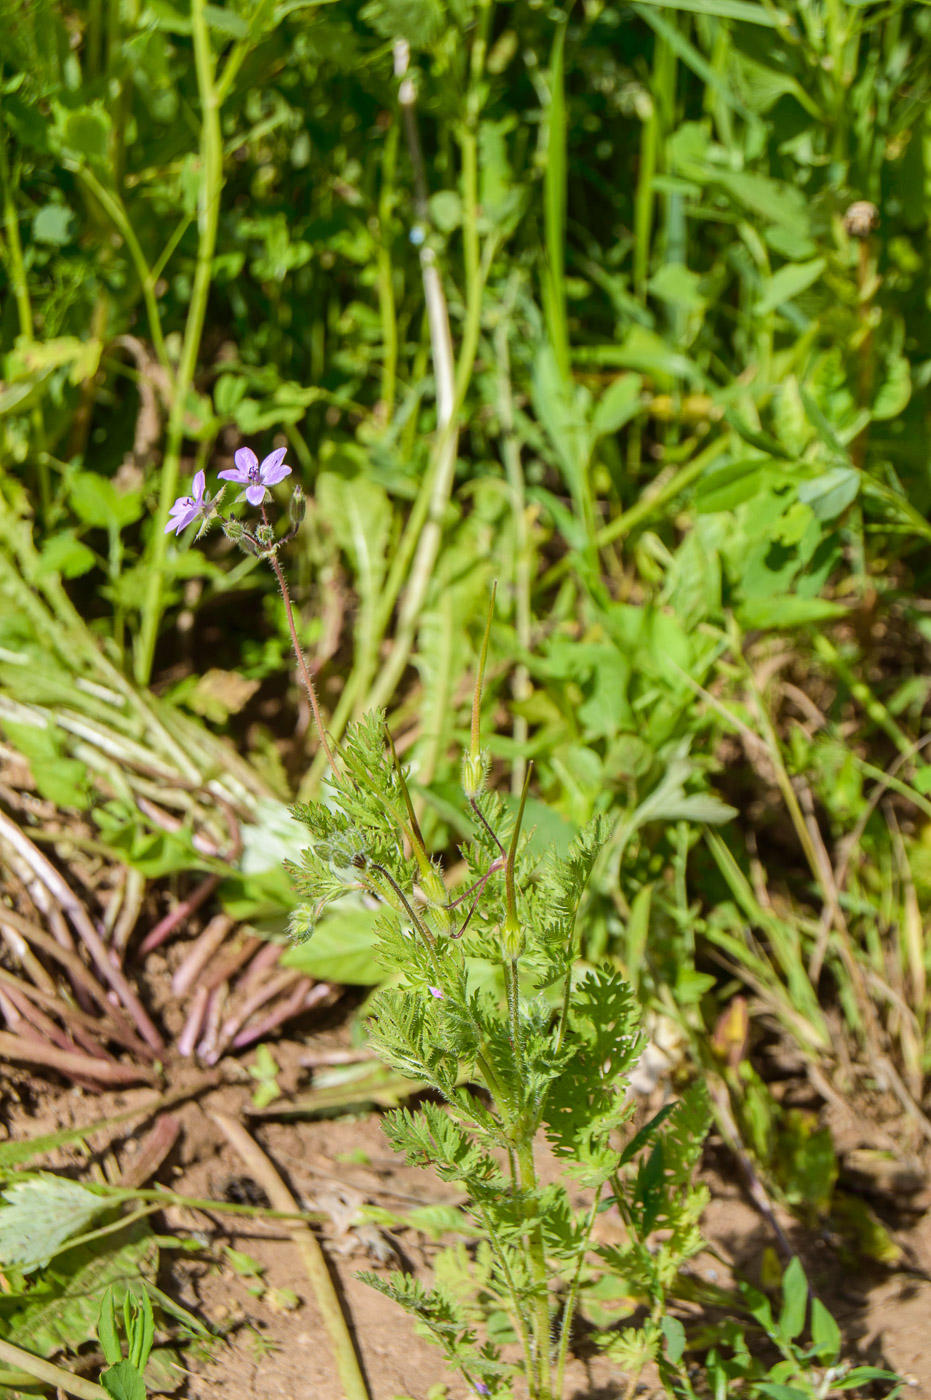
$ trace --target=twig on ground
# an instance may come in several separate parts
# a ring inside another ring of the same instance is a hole
[[[369,1400],[369,1392],[362,1374],[353,1339],[339,1300],[323,1251],[314,1234],[306,1224],[296,1223],[288,1226],[289,1234],[300,1254],[331,1344],[345,1400]],[[248,1171],[264,1190],[273,1208],[280,1211],[297,1212],[298,1205],[271,1162],[240,1123],[225,1113],[212,1113],[211,1117],[243,1161]]]

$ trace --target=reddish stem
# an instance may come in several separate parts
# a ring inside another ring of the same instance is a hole
[[[207,877],[194,891],[190,896],[183,900],[151,929],[142,942],[139,949],[140,956],[146,955],[164,943],[179,926],[189,916],[215,891],[221,880],[221,875],[213,874]]]

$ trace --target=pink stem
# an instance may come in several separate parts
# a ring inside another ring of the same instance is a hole
[[[297,1015],[325,1001],[333,989],[329,984],[323,983],[311,984],[309,979],[304,979],[303,984],[297,988],[291,996],[270,1011],[263,1020],[245,1028],[235,1037],[232,1044],[234,1049],[240,1049],[262,1038],[282,1024]]]
[[[245,993],[275,965],[284,949],[279,944],[267,943],[254,957],[239,982],[238,990]]]
[[[195,993],[187,1019],[177,1042],[177,1050],[179,1055],[183,1057],[190,1057],[193,1053],[202,1028],[210,994],[206,986],[200,985]]]
[[[197,1055],[207,1064],[216,1063],[216,1059],[212,1058],[217,1042],[229,985],[224,982],[211,989],[205,1017],[205,1027],[201,1040],[197,1047]]]
[[[218,1050],[222,1050],[255,1012],[293,985],[300,975],[296,969],[287,969],[270,978],[256,989],[226,1020],[219,1035]]]
[[[131,1065],[101,1060],[76,1052],[67,1052],[39,1041],[27,1043],[24,1037],[0,1031],[0,1057],[14,1062],[43,1065],[56,1070],[68,1079],[87,1078],[98,1084],[117,1086],[142,1082],[153,1083],[155,1078],[154,1072],[137,1064]]]
[[[202,881],[192,894],[183,900],[151,929],[142,942],[139,949],[139,956],[145,956],[165,942],[178,927],[210,897],[219,885],[222,876],[214,874]]]
[[[193,943],[188,954],[176,970],[172,979],[172,992],[179,997],[185,996],[189,992],[209,961],[222,944],[233,926],[233,920],[225,914],[218,914],[211,919],[202,932]]]

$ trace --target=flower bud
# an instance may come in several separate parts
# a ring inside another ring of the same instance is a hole
[[[502,950],[505,957],[512,962],[516,960],[522,955],[525,945],[525,937],[523,929],[516,917],[508,914],[501,927],[501,938]]]
[[[270,525],[260,524],[255,529],[255,538],[260,550],[266,551],[271,549],[275,542],[274,528]]]
[[[490,761],[490,756],[487,751],[480,751],[475,754],[467,754],[463,756],[461,782],[466,798],[470,800],[478,796],[484,789]]]
[[[222,527],[226,536],[246,553],[252,555],[258,555],[260,551],[254,538],[248,532],[239,520],[227,519],[222,522]]]
[[[292,524],[296,527],[303,521],[306,511],[306,499],[302,490],[299,486],[295,486],[289,505],[289,517]]]

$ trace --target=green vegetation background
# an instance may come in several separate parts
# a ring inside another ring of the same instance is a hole
[[[25,755],[40,795],[89,822],[88,849],[119,855],[142,878],[213,870],[232,913],[281,925],[291,896],[279,874],[285,802],[319,786],[274,578],[215,535],[194,548],[163,533],[169,505],[199,466],[213,474],[244,441],[262,456],[283,436],[311,509],[286,563],[334,737],[374,704],[387,708],[433,848],[455,849],[456,739],[463,737],[489,588],[498,581],[488,675],[489,747],[517,792],[530,757],[536,766],[529,821],[560,848],[596,812],[616,823],[584,919],[583,957],[617,960],[652,1013],[731,1097],[741,1140],[779,1195],[813,1220],[836,1210],[837,1163],[828,1137],[804,1115],[782,1114],[746,1051],[743,992],[753,1029],[822,1068],[844,1043],[844,1091],[889,1090],[918,1137],[927,1136],[928,962],[923,913],[931,888],[931,771],[922,757],[928,694],[929,323],[928,188],[931,10],[925,4],[750,0],[545,4],[420,0],[208,4],[107,0],[71,5],[3,1],[0,70],[0,355],[0,725],[7,751]],[[374,981],[366,922],[338,915],[293,957],[316,976]],[[254,812],[242,863],[207,858],[194,830],[224,824],[183,797],[193,779],[214,781]],[[138,796],[181,777],[177,828],[153,824]],[[861,1248],[892,1249],[872,1216],[854,1222]],[[124,755],[144,749],[157,773],[127,775]]]

